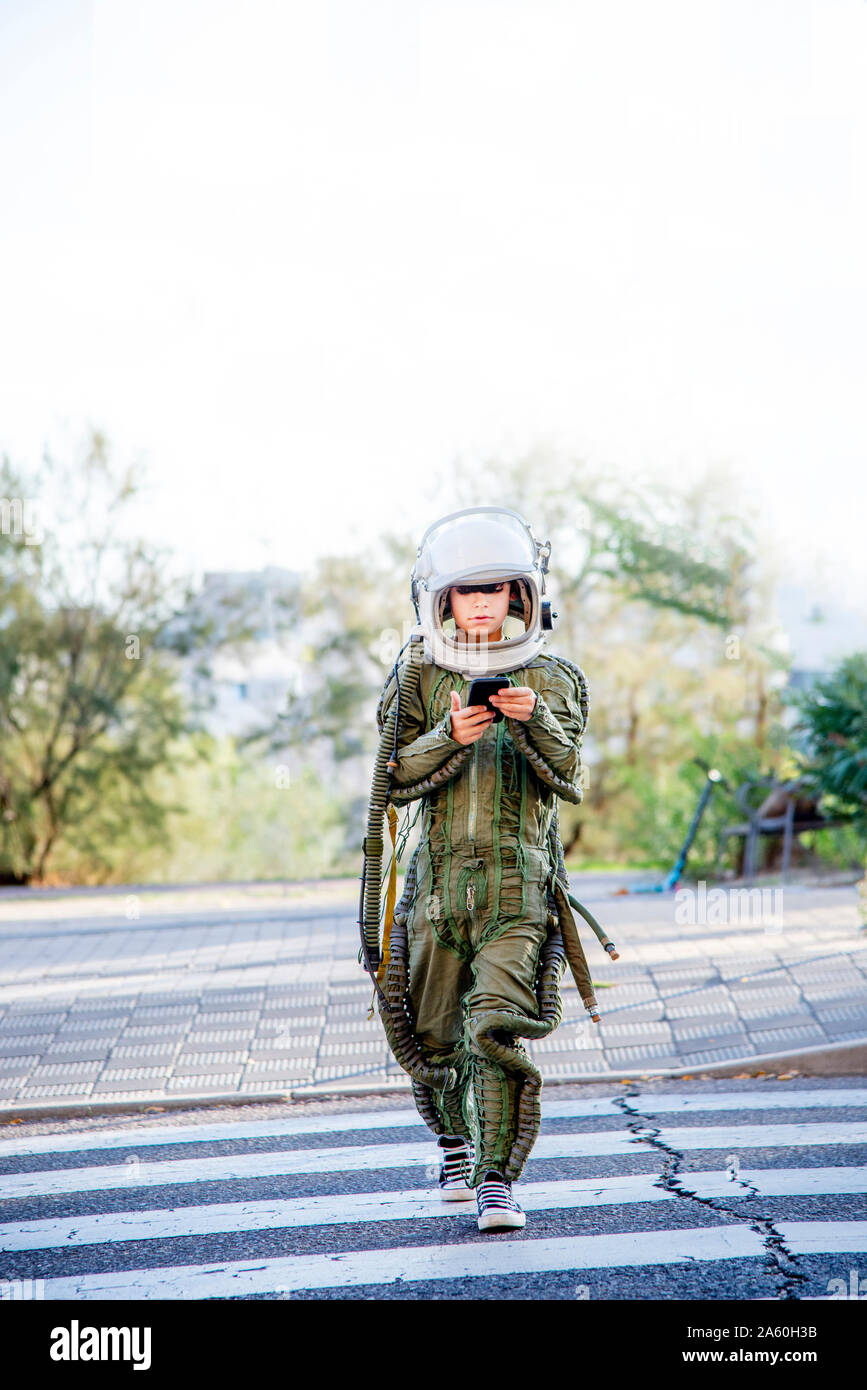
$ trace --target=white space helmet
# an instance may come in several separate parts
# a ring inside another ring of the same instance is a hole
[[[552,628],[550,602],[543,598],[551,542],[538,543],[528,523],[516,511],[501,507],[471,507],[449,514],[432,524],[423,534],[412,573],[411,592],[418,623],[425,637],[425,657],[443,667],[470,676],[496,675],[526,666],[545,645],[544,631]],[[450,609],[450,587],[476,580],[483,583],[515,580],[519,596],[511,600],[500,641],[474,640],[456,626]]]

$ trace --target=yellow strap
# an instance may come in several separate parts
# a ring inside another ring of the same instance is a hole
[[[393,805],[389,804],[387,810],[392,848],[392,858],[387,893],[382,956],[376,979],[379,983],[383,981],[390,957],[390,938],[393,922],[393,915],[396,898],[397,866],[396,853],[396,833],[398,817]]]
[[[388,804],[387,811],[392,848],[392,858],[387,892],[382,955],[376,978],[377,982],[382,984],[390,957],[390,939],[396,895],[397,868],[396,851],[396,833],[398,817],[393,805]],[[367,1017],[368,1021],[373,1018],[376,996],[375,987]]]

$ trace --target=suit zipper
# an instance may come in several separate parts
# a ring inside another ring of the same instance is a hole
[[[468,818],[468,839],[473,845],[473,850],[475,850],[474,842],[476,815],[477,760],[478,756],[478,741],[475,742],[470,771],[470,804]]]

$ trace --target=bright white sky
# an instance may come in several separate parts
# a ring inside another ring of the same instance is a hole
[[[189,567],[304,566],[320,550],[355,549],[385,525],[420,530],[450,506],[446,482],[431,497],[430,477],[455,463],[547,440],[625,473],[657,468],[678,479],[721,460],[747,482],[780,544],[852,599],[867,594],[865,383],[867,379],[867,2],[859,0],[218,0],[0,0],[0,446],[21,462],[38,458],[45,440],[71,447],[90,421],[107,431],[119,458],[146,457],[156,484],[141,525],[178,548]]]

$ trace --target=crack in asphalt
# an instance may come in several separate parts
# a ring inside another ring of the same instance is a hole
[[[685,1156],[661,1140],[662,1128],[628,1102],[627,1097],[638,1101],[642,1092],[631,1082],[623,1093],[614,1098],[627,1120],[627,1126],[639,1141],[655,1148],[664,1155],[663,1170],[655,1185],[663,1188],[677,1197],[696,1202],[714,1211],[746,1224],[763,1238],[766,1264],[770,1273],[778,1280],[777,1297],[781,1300],[799,1300],[799,1286],[808,1282],[808,1277],[797,1268],[798,1258],[787,1247],[784,1239],[772,1220],[759,1214],[746,1216],[728,1207],[722,1200],[702,1196],[685,1185],[678,1173]],[[756,1186],[738,1177],[732,1180],[744,1189],[747,1197],[757,1198],[761,1195]]]

